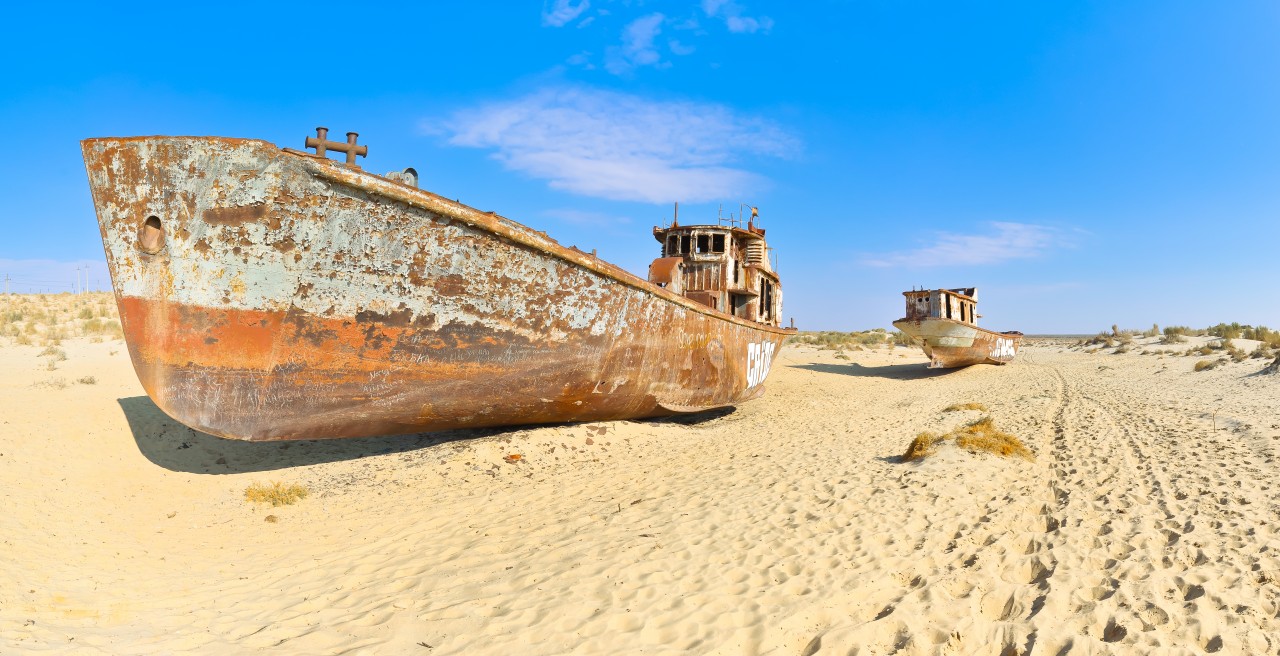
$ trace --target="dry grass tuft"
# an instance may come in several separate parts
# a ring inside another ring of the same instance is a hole
[[[1213,360],[1200,360],[1194,366],[1194,371],[1203,371],[1212,369],[1219,365],[1219,361]]]
[[[984,452],[1007,457],[1014,456],[1030,461],[1034,461],[1034,454],[1015,436],[997,429],[991,417],[985,417],[940,436],[927,432],[920,433],[914,438],[901,458],[901,462],[909,462],[921,459],[935,453],[939,445],[948,440],[954,440],[958,446],[971,452]]]
[[[983,412],[987,411],[987,407],[980,403],[967,403],[961,404],[957,403],[949,406],[944,409],[943,412],[949,412],[969,410],[974,410]]]
[[[909,462],[924,458],[936,452],[937,445],[941,442],[943,438],[935,434],[928,432],[922,432],[914,438],[901,458],[902,462]]]
[[[985,417],[951,433],[956,435],[957,445],[967,450],[986,452],[1007,457],[1016,456],[1032,462],[1034,457],[1030,450],[1014,435],[1001,431],[995,427],[993,420],[989,417]]]
[[[255,482],[248,486],[245,491],[245,497],[247,501],[261,503],[269,503],[273,506],[290,505],[308,496],[309,492],[307,488],[298,484],[285,484],[274,480],[269,484],[263,484]]]

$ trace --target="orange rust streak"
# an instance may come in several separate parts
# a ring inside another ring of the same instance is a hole
[[[135,297],[121,297],[119,305],[129,342],[139,346],[142,358],[147,364],[180,367],[193,366],[226,369],[269,371],[272,366],[299,366],[298,370],[288,374],[299,382],[332,382],[333,375],[356,375],[386,371],[389,363],[395,364],[391,352],[410,328],[358,322],[349,318],[326,318],[309,315],[296,317],[280,311],[213,309],[159,303]],[[433,365],[431,378],[446,378],[464,375],[478,375],[501,367],[470,363],[437,363]],[[467,348],[473,345],[455,336],[452,345],[435,336],[426,346],[430,349]],[[498,341],[489,336],[479,338],[479,344],[498,345]]]

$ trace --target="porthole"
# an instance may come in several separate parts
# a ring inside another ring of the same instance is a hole
[[[157,253],[162,250],[165,244],[165,234],[160,218],[153,215],[148,217],[139,227],[138,234],[138,245],[139,249],[146,253],[153,254]]]

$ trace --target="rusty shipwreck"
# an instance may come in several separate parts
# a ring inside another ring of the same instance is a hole
[[[760,396],[774,354],[793,329],[780,328],[781,289],[758,225],[664,226],[653,231],[663,248],[645,280],[521,224],[418,189],[413,170],[380,176],[361,170],[354,159],[368,152],[350,132],[347,142],[334,142],[321,130],[305,144],[316,153],[277,147],[264,141],[206,137],[89,138],[81,144],[132,365],[148,395],[164,412],[194,429],[229,438],[261,440],[357,437],[469,427],[650,417],[712,409]],[[326,158],[327,150],[346,153],[346,163]]]
[[[977,288],[903,291],[906,298],[906,316],[892,324],[918,343],[930,359],[929,368],[952,368],[984,363],[1005,364],[1013,360],[1021,343],[1022,333],[1015,331],[998,333],[977,326]]]

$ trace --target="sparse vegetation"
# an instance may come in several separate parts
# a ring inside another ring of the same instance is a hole
[[[943,435],[939,435],[929,432],[922,432],[914,438],[901,458],[902,462],[911,462],[934,454],[939,446],[948,440],[954,440],[957,446],[972,452],[985,452],[1006,457],[1014,456],[1028,460],[1034,460],[1034,454],[1015,436],[997,429],[992,418],[988,416],[951,431]]]
[[[64,350],[51,346],[47,346],[42,352],[38,354],[41,357],[51,357],[59,361],[63,361],[67,360],[67,356]]]
[[[274,481],[268,484],[263,484],[255,482],[248,486],[245,491],[246,501],[258,503],[269,503],[273,506],[290,505],[308,496],[309,492],[307,488],[298,484],[285,484],[278,481]]]
[[[77,383],[85,385],[93,385],[97,383],[96,377],[92,376],[85,376],[77,379]]]
[[[875,347],[892,343],[894,339],[886,330],[878,328],[867,331],[843,332],[835,331],[803,332],[789,339],[789,343],[813,345],[825,350],[840,350],[851,349],[860,345],[864,346]]]
[[[1194,371],[1203,371],[1212,369],[1218,366],[1221,361],[1217,360],[1199,360],[1194,366]]]
[[[123,338],[112,297],[109,292],[94,292],[83,294],[15,294],[3,298],[4,309],[0,311],[0,338],[7,338],[11,344],[22,345],[59,346],[65,339],[97,335],[107,338]]]

